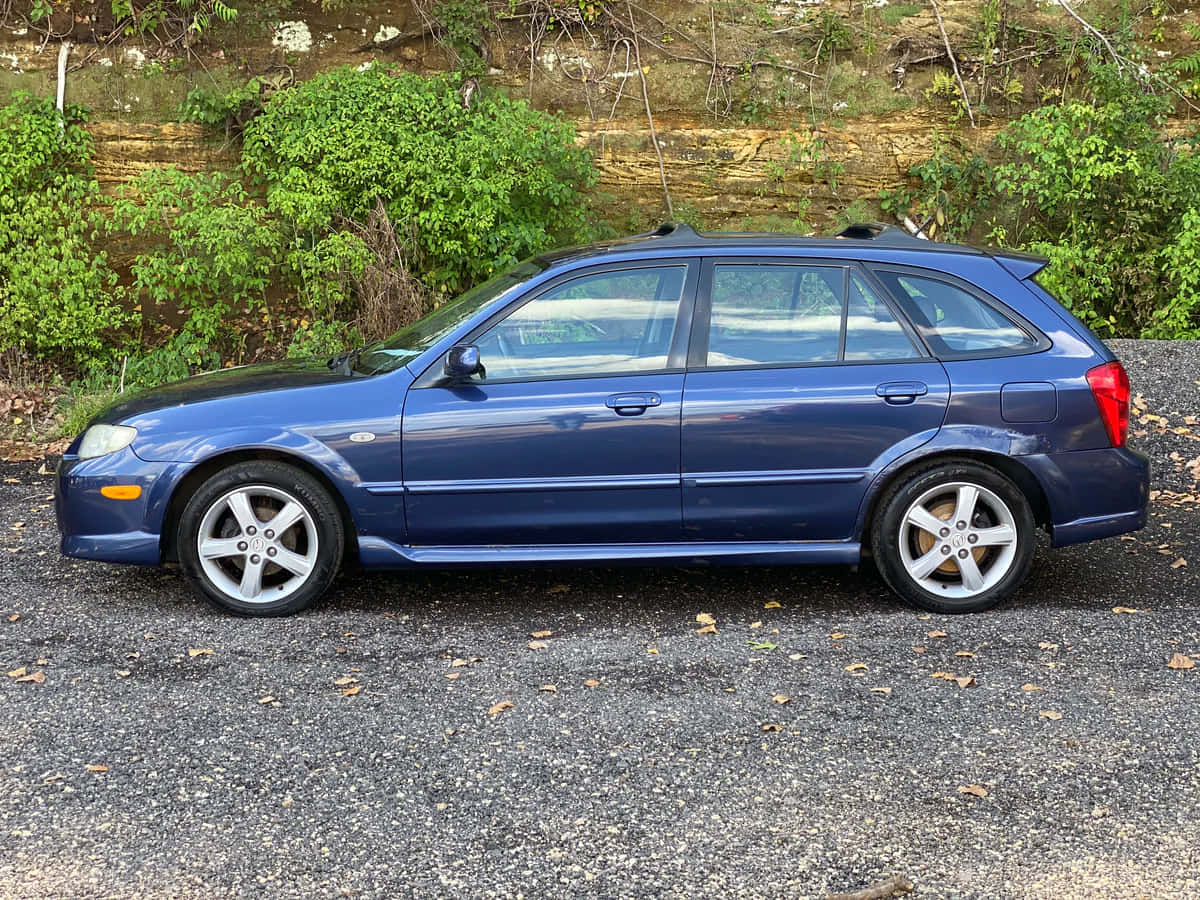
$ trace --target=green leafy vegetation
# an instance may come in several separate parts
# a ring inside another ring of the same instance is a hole
[[[596,180],[588,152],[575,146],[572,127],[491,89],[480,88],[466,106],[456,76],[425,78],[375,65],[362,72],[343,67],[276,94],[245,131],[244,167],[265,185],[268,205],[300,236],[325,233],[344,220],[361,221],[380,200],[407,246],[414,273],[436,290],[455,292],[542,248],[577,239],[588,222],[583,193]]]

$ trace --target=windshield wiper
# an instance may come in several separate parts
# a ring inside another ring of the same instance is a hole
[[[329,359],[327,363],[328,368],[332,370],[336,370],[344,365],[348,374],[350,373],[361,354],[366,349],[366,345],[361,346],[344,352]]]

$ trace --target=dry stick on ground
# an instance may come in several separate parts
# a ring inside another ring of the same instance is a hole
[[[659,144],[653,119],[646,78],[640,55],[639,40],[639,35],[633,15],[632,8],[627,0],[626,5],[630,19],[635,59],[641,81],[643,96],[651,137],[657,158],[667,211],[669,218],[674,219],[673,207],[669,191],[662,152]]]
[[[895,875],[887,879],[858,892],[848,893],[829,894],[824,900],[883,900],[902,893],[910,893],[914,886],[901,875]]]
[[[940,12],[937,0],[930,0],[947,53],[972,127],[976,127],[975,119],[965,86],[961,77],[957,64]]]

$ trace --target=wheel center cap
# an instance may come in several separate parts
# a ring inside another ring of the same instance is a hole
[[[266,546],[266,541],[257,537],[251,540],[251,548],[256,552],[260,552],[264,550]]]
[[[955,534],[952,538],[952,542],[953,546],[957,547],[961,547],[965,545],[966,540],[965,536],[961,534]]]

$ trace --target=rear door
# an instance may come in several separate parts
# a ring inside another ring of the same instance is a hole
[[[683,518],[685,538],[697,540],[848,540],[872,473],[886,461],[933,438],[943,419],[949,396],[948,378],[940,363],[926,355],[907,324],[902,323],[866,272],[844,261],[714,259],[704,263],[694,323],[682,409]]]
[[[558,279],[464,339],[477,343],[486,374],[466,384],[444,384],[435,371],[422,377],[408,394],[403,415],[403,463],[409,544],[428,545],[674,542],[681,536],[679,426],[687,342],[699,261],[676,260],[598,267]]]

